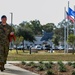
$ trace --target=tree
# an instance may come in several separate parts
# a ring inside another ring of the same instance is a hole
[[[48,23],[44,25],[42,25],[42,29],[47,32],[53,32],[53,29],[57,27],[53,24],[55,23]]]
[[[30,28],[26,29],[27,28],[20,28],[22,27],[18,28],[17,35],[17,36],[21,36],[25,39],[24,40],[32,42],[34,42],[35,38],[33,33],[31,29]]]
[[[32,31],[33,31],[35,35],[41,35],[42,33],[42,28],[40,27],[42,27],[39,20],[32,20],[34,21],[30,21],[30,22],[32,26]]]
[[[55,45],[55,46],[59,45],[59,37],[58,36],[54,36],[52,40]]]
[[[74,50],[75,42],[75,35],[71,34],[68,36],[68,42],[71,46],[72,45],[73,50],[72,53],[73,54],[74,54]]]
[[[17,46],[23,41],[23,37],[22,36],[20,37],[16,37],[16,39],[14,43],[16,46],[16,51],[18,55],[18,53]]]
[[[16,35],[20,37],[21,35],[24,39],[24,40],[32,42],[34,42],[35,38],[34,36],[34,32],[32,31],[31,26],[29,22],[24,22],[20,23],[16,30]]]

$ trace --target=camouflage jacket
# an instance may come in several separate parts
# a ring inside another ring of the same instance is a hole
[[[0,44],[4,44],[9,43],[9,39],[8,38],[11,31],[12,33],[12,27],[7,24],[5,25],[0,24]]]

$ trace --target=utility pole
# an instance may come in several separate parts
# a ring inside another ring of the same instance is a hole
[[[13,24],[13,13],[11,11],[10,15],[11,13],[11,28]],[[12,51],[12,40],[10,43],[11,49]]]

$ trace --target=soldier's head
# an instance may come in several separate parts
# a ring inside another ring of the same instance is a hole
[[[7,18],[4,14],[1,18],[1,22],[4,23],[6,23],[7,19]]]

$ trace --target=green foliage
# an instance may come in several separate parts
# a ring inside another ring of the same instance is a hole
[[[14,43],[16,46],[16,53],[18,54],[17,46],[22,42],[23,42],[24,39],[21,35],[20,37],[16,36],[16,41],[15,39]]]
[[[75,71],[74,72],[73,70],[72,75],[75,75]]]
[[[60,72],[66,72],[66,67],[64,66],[60,66],[59,68]]]
[[[68,62],[68,65],[71,66],[72,64],[72,62]]]
[[[37,65],[35,62],[35,64],[32,64],[31,66],[32,68],[36,68],[40,65]]]
[[[74,45],[75,43],[75,35],[71,34],[68,36],[68,43],[71,43],[69,44]]]
[[[51,71],[49,69],[46,73],[46,75],[53,75],[55,74]]]
[[[46,70],[45,69],[44,65],[40,65],[36,68],[40,71]]]
[[[58,65],[61,66],[63,66],[64,65],[62,61],[58,61]]]
[[[55,23],[47,23],[46,25],[42,25],[42,29],[47,32],[53,32],[53,28],[55,28],[57,27],[53,24]]]
[[[26,62],[22,61],[21,63],[22,65],[26,65]]]
[[[19,45],[23,40],[23,37],[21,35],[20,37],[16,37],[16,39],[14,43],[15,45]]]
[[[51,61],[49,61],[49,64],[53,65],[53,62]]]
[[[25,65],[29,66],[32,66],[36,63],[32,62],[30,62]]]
[[[66,72],[66,68],[65,65],[61,62],[63,61],[58,61],[59,69],[60,72]]]
[[[72,64],[73,68],[75,68],[75,62]]]
[[[70,34],[68,37],[68,42],[71,46],[72,45],[73,50],[72,53],[73,54],[74,54],[74,50],[75,42],[75,35],[74,34]]]
[[[53,42],[56,46],[59,45],[59,36],[55,36],[57,35],[53,36],[52,42],[53,40]]]
[[[24,39],[25,40],[32,42],[34,42],[35,39],[34,34],[34,33],[31,28],[27,26],[29,23],[22,23],[17,27],[16,36],[22,36]]]
[[[59,41],[63,41],[64,37],[63,38],[64,34],[64,28],[62,27],[58,28],[57,27],[54,31],[53,41],[55,45],[59,45]]]
[[[52,64],[48,63],[46,63],[44,64],[47,69],[48,69],[52,68]]]
[[[32,31],[33,31],[35,35],[41,35],[42,33],[42,28],[40,27],[42,27],[39,20],[32,20],[34,21],[30,21],[32,27]]]
[[[39,61],[39,64],[43,64],[43,61]]]

